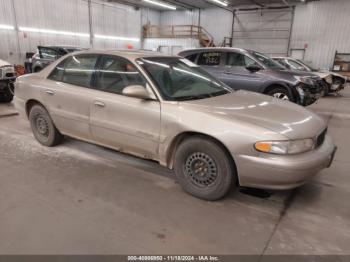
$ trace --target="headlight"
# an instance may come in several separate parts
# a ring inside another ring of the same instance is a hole
[[[310,85],[314,85],[314,82],[312,78],[303,76],[304,77],[298,76],[294,76],[298,81],[304,84]]]
[[[276,154],[280,154],[284,155],[289,154],[296,154],[306,152],[312,150],[314,147],[314,143],[313,139],[304,139],[300,140],[280,141],[273,141],[257,142],[255,145],[255,149],[258,151],[266,153]]]

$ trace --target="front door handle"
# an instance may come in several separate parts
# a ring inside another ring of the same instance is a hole
[[[56,93],[55,92],[51,90],[45,90],[45,93],[52,96]]]
[[[105,107],[105,103],[104,103],[100,101],[95,101],[94,104],[95,106],[103,108],[101,107]]]

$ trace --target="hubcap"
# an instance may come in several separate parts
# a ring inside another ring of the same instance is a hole
[[[189,156],[186,161],[185,166],[185,172],[188,177],[193,184],[200,187],[206,187],[212,185],[216,181],[218,174],[217,167],[214,161],[211,157],[204,153],[196,152]]]
[[[47,120],[43,117],[44,116],[38,115],[35,120],[36,128],[39,134],[45,137],[48,137],[49,133],[49,126]]]
[[[289,100],[288,96],[286,94],[282,93],[281,93],[277,92],[279,93],[275,93],[274,92],[273,97],[283,100]]]

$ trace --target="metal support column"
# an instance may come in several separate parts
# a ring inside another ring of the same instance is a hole
[[[93,48],[94,43],[93,42],[94,37],[93,34],[92,17],[92,11],[91,0],[88,0],[88,9],[89,21],[89,25],[90,41],[90,48]]]
[[[12,9],[14,21],[14,25],[16,33],[17,47],[18,60],[21,62],[22,62],[22,57],[20,45],[19,32],[20,32],[18,26],[17,16],[16,13],[14,0],[11,1],[12,7]]]

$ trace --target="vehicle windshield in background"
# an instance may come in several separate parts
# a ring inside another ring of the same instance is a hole
[[[280,64],[272,59],[260,53],[252,51],[251,54],[265,66],[270,69],[285,70],[285,67],[284,67]]]
[[[308,64],[303,61],[302,61],[298,59],[297,62],[299,63],[310,71],[319,71]]]
[[[174,57],[151,57],[139,59],[137,61],[149,75],[157,85],[160,92],[165,100],[176,101],[202,99],[226,94],[233,91],[227,86],[187,59],[182,59]]]

